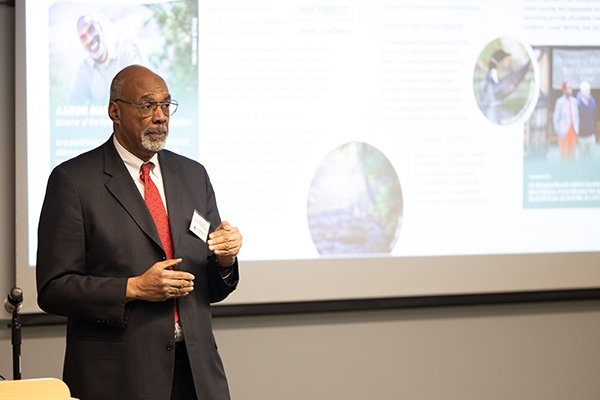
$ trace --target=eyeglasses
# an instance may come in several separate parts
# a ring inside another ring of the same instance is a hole
[[[145,118],[152,116],[155,112],[159,106],[161,110],[167,117],[173,115],[176,111],[178,107],[178,101],[172,100],[161,102],[146,102],[139,104],[137,104],[121,99],[116,98],[113,102],[121,102],[136,108],[138,109],[141,116]]]

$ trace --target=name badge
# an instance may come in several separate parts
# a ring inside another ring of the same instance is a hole
[[[206,243],[208,236],[210,226],[210,222],[203,217],[197,210],[194,210],[189,230]]]

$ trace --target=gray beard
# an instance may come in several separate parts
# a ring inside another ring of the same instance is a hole
[[[165,148],[166,143],[166,139],[168,136],[168,130],[163,131],[164,135],[161,139],[157,140],[153,139],[148,135],[146,129],[142,134],[141,143],[143,148],[147,150],[155,153]]]

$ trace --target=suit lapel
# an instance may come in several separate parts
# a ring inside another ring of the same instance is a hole
[[[192,211],[189,206],[186,206],[186,193],[185,186],[182,182],[171,160],[171,154],[162,150],[159,154],[159,160],[162,174],[165,193],[167,200],[168,216],[171,232],[174,251],[177,253],[177,245],[179,241],[181,233],[187,231],[186,221],[191,220],[191,215]],[[190,215],[185,215],[186,211],[189,211]]]
[[[114,147],[112,136],[104,146],[105,175],[110,176],[104,185],[107,189],[126,210],[136,223],[156,244],[162,248],[161,242],[155,225],[143,199],[131,178],[131,176]]]

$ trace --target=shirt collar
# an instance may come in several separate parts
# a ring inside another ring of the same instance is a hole
[[[119,142],[113,133],[113,142],[118,153],[128,170],[132,171],[136,171],[138,175],[141,167],[145,162],[130,152],[123,146]],[[160,166],[158,160],[158,153],[155,153],[149,161],[154,164],[154,168],[152,168],[151,173],[152,174],[160,176]]]

